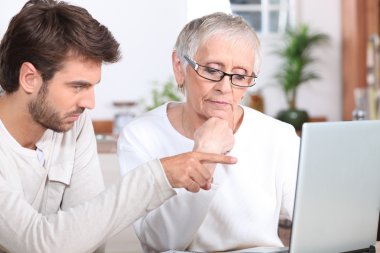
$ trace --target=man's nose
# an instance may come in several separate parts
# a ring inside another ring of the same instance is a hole
[[[84,92],[79,103],[79,107],[90,109],[94,109],[95,105],[95,96],[94,89],[95,88],[91,87]]]

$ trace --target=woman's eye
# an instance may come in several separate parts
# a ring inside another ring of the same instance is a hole
[[[233,77],[234,79],[239,80],[245,80],[246,78],[246,76],[242,75],[235,74]]]
[[[205,68],[206,72],[210,74],[219,75],[220,71],[217,70],[212,68]]]

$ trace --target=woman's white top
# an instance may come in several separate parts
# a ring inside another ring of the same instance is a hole
[[[293,127],[243,105],[244,116],[241,126],[235,134],[235,142],[234,147],[229,154],[236,157],[239,161],[234,165],[217,165],[214,176],[214,182],[211,190],[207,191],[202,190],[198,193],[190,193],[183,189],[177,189],[177,195],[170,199],[161,206],[134,223],[135,230],[145,252],[154,252],[172,249],[198,251],[218,251],[247,248],[259,246],[283,246],[278,236],[278,223],[280,215],[291,219],[294,200],[299,148],[299,139]],[[131,122],[123,129],[118,142],[118,149],[122,175],[149,160],[192,151],[193,147],[193,140],[186,138],[174,129],[168,119],[167,112],[167,103],[137,118]]]

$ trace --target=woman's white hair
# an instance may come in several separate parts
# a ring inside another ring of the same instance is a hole
[[[211,37],[218,34],[228,38],[240,40],[244,39],[252,45],[252,49],[254,52],[254,64],[253,69],[255,74],[258,74],[261,61],[261,55],[260,42],[255,31],[242,17],[220,12],[216,12],[193,20],[187,24],[185,26],[180,33],[175,44],[174,49],[177,55],[181,60],[182,65],[185,69],[187,62],[184,58],[185,55],[193,58],[197,51],[202,45],[205,42]]]

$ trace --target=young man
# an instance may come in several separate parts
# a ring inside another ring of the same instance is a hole
[[[0,45],[0,83],[4,93],[0,97],[0,252],[92,252],[96,250],[103,251],[101,245],[110,237],[116,234],[135,220],[161,204],[176,193],[171,187],[182,187],[194,192],[204,189],[209,190],[212,174],[202,162],[225,163],[235,163],[233,158],[215,154],[192,152],[151,161],[122,178],[118,185],[113,186],[105,191],[96,149],[96,143],[90,118],[84,110],[94,108],[94,87],[101,79],[101,66],[103,62],[116,62],[120,57],[118,44],[106,27],[98,23],[85,9],[51,0],[30,0],[11,21]],[[198,150],[208,143],[199,137]]]

